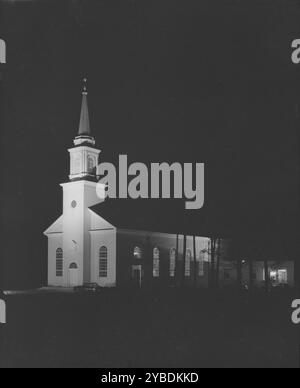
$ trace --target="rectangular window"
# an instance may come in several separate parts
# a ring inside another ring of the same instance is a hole
[[[278,279],[279,283],[285,284],[289,283],[288,282],[287,270],[278,270]]]

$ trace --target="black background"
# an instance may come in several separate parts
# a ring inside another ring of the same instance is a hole
[[[69,162],[68,151],[78,128],[82,79],[86,75],[89,80],[89,103],[92,127],[103,160],[116,163],[119,153],[127,154],[130,161],[151,162],[206,162],[205,207],[191,216],[191,222],[205,225],[207,236],[215,233],[241,240],[246,253],[250,247],[259,250],[259,256],[279,259],[296,258],[298,206],[298,141],[300,102],[300,67],[291,63],[291,41],[300,37],[300,5],[299,1],[159,0],[113,0],[61,1],[1,1],[0,37],[6,40],[8,49],[1,96],[1,271],[3,287],[25,287],[38,285],[45,281],[47,248],[43,231],[61,214],[62,194],[58,184],[67,181]],[[165,214],[176,222],[176,214]],[[152,201],[145,201],[145,207],[151,207]]]

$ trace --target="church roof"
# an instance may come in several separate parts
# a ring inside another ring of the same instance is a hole
[[[193,235],[205,237],[210,237],[205,219],[200,216],[198,211],[189,210],[185,210],[183,201],[173,200],[156,200],[106,199],[106,201],[91,208],[97,214],[117,228],[124,229],[164,233]]]

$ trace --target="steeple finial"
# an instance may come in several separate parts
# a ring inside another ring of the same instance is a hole
[[[78,136],[91,136],[90,124],[89,117],[88,105],[87,96],[88,95],[87,88],[87,78],[84,78],[83,81],[82,102],[80,119]]]
[[[88,94],[87,89],[87,78],[83,78],[83,90],[82,94],[88,95],[86,94]]]

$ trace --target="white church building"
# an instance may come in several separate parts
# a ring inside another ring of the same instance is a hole
[[[176,213],[168,220],[159,207],[156,213],[152,208],[148,214],[143,201],[135,200],[131,209],[128,200],[101,200],[97,195],[96,189],[98,179],[97,172],[100,150],[97,149],[95,140],[91,133],[88,106],[86,85],[84,86],[78,135],[74,138],[74,147],[69,149],[70,159],[70,172],[68,182],[61,184],[63,192],[63,207],[62,214],[44,233],[48,239],[48,286],[63,287],[72,287],[88,283],[96,283],[103,287],[128,286],[183,286],[208,287],[210,281],[211,245],[211,238],[186,234],[190,223],[190,214],[183,221],[175,222],[178,216]],[[236,280],[236,270],[228,270],[229,260],[226,265],[221,264],[219,268],[220,278],[229,283]],[[228,258],[228,241],[219,239],[220,263],[225,263]],[[179,231],[177,226],[182,224],[183,230]],[[256,278],[263,280],[263,273]],[[259,272],[263,271],[262,265]]]
[[[197,271],[197,283],[205,285],[207,278],[205,271],[205,265],[208,261],[209,238],[186,236],[175,234],[138,230],[131,230],[130,225],[130,217],[124,217],[128,222],[129,228],[125,228],[113,219],[117,210],[106,217],[101,215],[101,208],[97,209],[97,205],[104,201],[97,196],[96,188],[97,184],[97,168],[100,151],[95,146],[95,138],[91,135],[86,86],[84,86],[78,136],[74,140],[74,147],[69,149],[70,157],[70,167],[69,182],[61,184],[63,192],[63,213],[44,233],[48,239],[48,286],[72,287],[90,282],[110,287],[132,283],[141,285],[152,279],[154,283],[167,282],[175,285],[176,281],[190,282],[195,281],[193,272]],[[184,244],[186,246],[185,269],[181,268],[182,276],[176,276],[182,264]],[[192,265],[195,249],[196,251],[196,265]],[[103,213],[106,207],[102,203]]]

